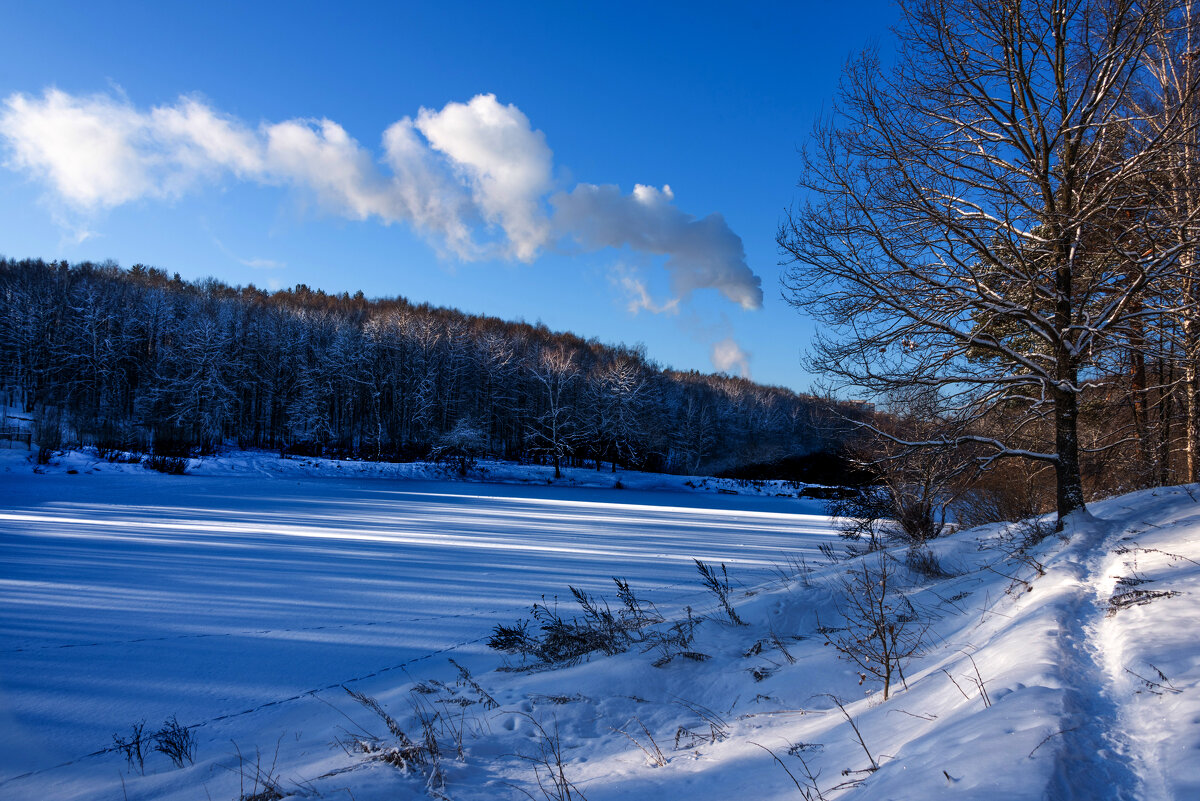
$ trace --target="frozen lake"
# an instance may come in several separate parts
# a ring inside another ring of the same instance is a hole
[[[483,644],[495,623],[526,617],[529,604],[542,598],[572,606],[567,584],[613,596],[611,576],[620,576],[664,611],[707,604],[692,559],[726,563],[733,581],[751,585],[771,579],[773,563],[810,553],[834,537],[818,503],[789,499],[693,493],[366,479],[132,475],[32,475],[27,469],[0,474],[0,796],[33,797],[73,769],[54,767],[110,746],[112,734],[143,718],[154,725],[173,714],[187,725],[204,724],[207,738],[246,730],[271,732],[275,717],[315,703],[312,695],[350,682],[364,691],[452,673],[447,656],[481,671],[500,662]],[[46,772],[13,781],[28,770]]]

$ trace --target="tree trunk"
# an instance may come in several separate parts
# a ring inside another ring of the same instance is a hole
[[[1139,472],[1139,482],[1152,482],[1155,460],[1150,431],[1150,414],[1148,408],[1146,354],[1149,349],[1145,334],[1142,317],[1135,317],[1131,324],[1129,356],[1131,364],[1130,395],[1135,432],[1138,442],[1139,452],[1142,463]],[[1139,302],[1136,306],[1140,309],[1143,305]]]
[[[1072,391],[1055,390],[1055,430],[1057,462],[1055,462],[1057,515],[1056,531],[1062,531],[1065,517],[1072,513],[1085,508],[1081,477],[1077,424],[1078,420],[1078,399],[1076,393]]]
[[[1057,532],[1063,530],[1065,518],[1074,512],[1085,508],[1079,456],[1078,427],[1079,405],[1078,365],[1063,341],[1056,346],[1056,380],[1053,391],[1055,426]],[[1057,297],[1054,319],[1056,328],[1065,333],[1074,322],[1073,283],[1071,239],[1064,235],[1060,238],[1059,265],[1056,271],[1055,282]],[[1069,206],[1070,195],[1065,192],[1067,184],[1063,184],[1065,207]]]
[[[1184,482],[1193,483],[1200,480],[1200,454],[1196,453],[1196,441],[1200,436],[1200,409],[1196,403],[1196,356],[1200,355],[1200,331],[1196,331],[1196,322],[1194,308],[1183,317],[1183,413],[1184,423],[1183,460]],[[1189,279],[1184,283],[1183,294],[1188,297],[1194,297],[1196,288],[1192,276],[1195,271],[1195,260],[1188,258],[1185,264]]]
[[[1139,452],[1142,463],[1139,475],[1141,481],[1150,482],[1154,473],[1155,459],[1150,429],[1150,413],[1147,407],[1147,377],[1144,351],[1135,349],[1130,353],[1133,364],[1130,390],[1135,430],[1138,441]]]
[[[1161,391],[1160,410],[1159,469],[1159,486],[1169,486],[1172,482],[1171,445],[1173,433],[1172,419],[1174,414],[1174,400],[1175,390],[1173,386],[1175,378],[1173,361],[1167,364],[1161,364],[1167,360],[1160,360],[1159,381],[1160,386],[1165,388]]]
[[[1197,453],[1197,442],[1200,437],[1200,411],[1197,401],[1197,358],[1200,354],[1200,334],[1197,330],[1197,321],[1194,316],[1194,311],[1185,316],[1182,326],[1184,336],[1183,355],[1183,381],[1185,428],[1185,441],[1184,445],[1185,461],[1185,482],[1190,483],[1200,482],[1200,457]],[[1186,284],[1185,292],[1191,297],[1195,292],[1195,285],[1190,279]],[[1194,272],[1195,266],[1190,263],[1188,273]]]
[[[1186,356],[1183,387],[1185,394],[1186,426],[1186,441],[1185,446],[1187,483],[1194,483],[1200,480],[1200,462],[1197,455],[1197,439],[1200,434],[1197,429],[1200,424],[1197,417],[1200,413],[1198,409],[1196,389],[1197,379],[1196,363],[1193,354],[1189,352]]]

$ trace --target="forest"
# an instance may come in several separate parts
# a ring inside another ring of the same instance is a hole
[[[364,459],[469,458],[484,456],[562,464],[626,467],[695,474],[731,471],[836,448],[843,421],[858,409],[737,378],[663,369],[638,348],[607,345],[535,326],[391,299],[329,294],[303,286],[274,292],[205,280],[192,283],[142,265],[3,260],[0,264],[0,382],[13,404],[34,415],[35,440],[44,447],[93,446],[103,453],[141,452],[173,457],[212,453],[227,447],[273,449],[284,455],[321,455]]]

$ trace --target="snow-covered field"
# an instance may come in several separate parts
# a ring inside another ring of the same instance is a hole
[[[818,503],[782,496],[783,486],[740,487],[654,476],[573,471],[553,486],[541,469],[488,465],[491,483],[439,480],[433,469],[239,456],[192,465],[192,476],[173,477],[72,456],[36,476],[20,451],[0,452],[0,799],[345,798],[559,798],[549,773],[557,746],[573,798],[689,798],[1033,799],[1060,798],[1190,799],[1200,797],[1200,503],[1185,489],[1150,490],[1096,505],[1066,541],[1052,535],[1020,555],[1020,530],[1006,526],[958,533],[936,544],[937,556],[952,576],[931,582],[910,574],[897,551],[895,588],[911,601],[925,643],[885,702],[877,682],[840,658],[821,632],[839,628],[837,580],[853,567]],[[611,576],[623,577],[670,622],[703,614],[686,657],[653,667],[663,652],[639,647],[552,670],[496,670],[521,663],[485,648],[494,625],[529,617],[529,605],[543,600],[569,617],[578,614],[568,584],[618,603]],[[195,764],[177,768],[161,753],[147,752],[143,771],[128,765],[112,742],[144,718],[149,733],[173,715],[196,736]],[[343,688],[375,698],[406,737],[421,743],[420,716],[435,713],[441,776],[433,763],[397,767],[405,740]],[[700,581],[693,558],[728,567],[735,610],[749,625],[732,625]]]

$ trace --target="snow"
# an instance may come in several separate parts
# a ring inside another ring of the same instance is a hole
[[[1200,593],[1200,506],[1193,487],[1145,491],[1099,503],[1074,519],[1068,537],[1048,536],[1021,554],[1019,525],[959,531],[933,545],[948,578],[924,580],[897,563],[903,590],[928,628],[924,653],[904,666],[906,683],[884,701],[877,681],[861,678],[818,631],[837,619],[837,581],[852,566],[831,521],[790,486],[572,469],[555,483],[548,468],[491,463],[472,481],[453,481],[438,466],[359,463],[240,454],[191,462],[188,476],[167,476],[71,453],[36,475],[24,451],[0,451],[0,795],[12,799],[235,799],[253,794],[256,763],[295,798],[542,798],[533,773],[549,733],[557,732],[567,779],[590,801],[624,798],[801,798],[806,764],[824,797],[876,799],[1194,798],[1200,795],[1200,655],[1195,624]],[[568,584],[618,604],[611,576],[622,577],[670,621],[702,614],[691,648],[709,659],[675,658],[660,668],[641,648],[564,667],[516,670],[521,661],[485,647],[494,625],[528,618],[534,601],[576,615]],[[398,744],[382,719],[353,700],[342,687],[374,697],[406,733],[419,740],[418,710],[440,710],[443,788],[424,765],[405,770],[356,750],[355,741]],[[174,714],[197,736],[196,763],[178,769],[161,753],[147,755],[144,775],[113,750],[113,737],[144,718],[150,731]],[[693,558],[727,566],[742,627],[723,622],[717,599],[702,587]]]

